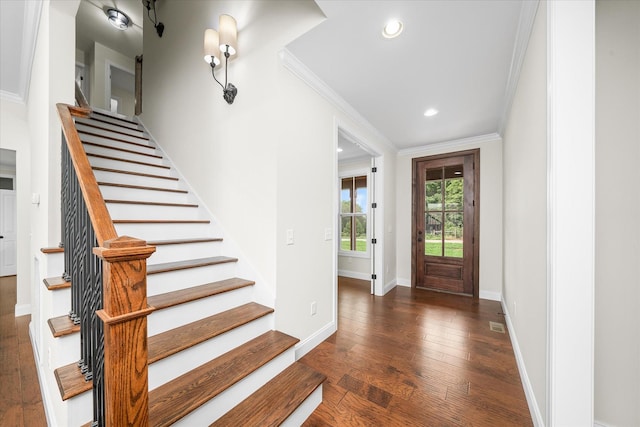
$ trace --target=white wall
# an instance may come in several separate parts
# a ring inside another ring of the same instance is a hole
[[[30,148],[29,132],[27,126],[26,106],[12,101],[0,100],[0,148],[16,151],[16,166],[17,226],[17,292],[16,315],[27,314],[30,310],[30,285],[31,281],[30,266],[30,225],[29,221],[31,184]]]
[[[338,259],[338,274],[346,277],[350,277],[365,280],[370,280],[371,274],[371,260],[370,253],[366,256],[352,256],[344,255],[339,252]],[[371,168],[371,159],[365,159],[361,160],[339,162],[338,167],[339,177],[362,175],[368,175]],[[338,225],[338,234],[340,231],[340,225]],[[369,221],[369,227],[371,227],[371,221]],[[339,181],[336,185],[340,186]],[[339,242],[335,244],[339,246]]]
[[[398,285],[411,286],[411,226],[412,204],[412,159],[420,157],[471,149],[480,148],[480,241],[479,280],[480,298],[500,300],[502,273],[502,145],[501,139],[496,135],[483,138],[440,144],[432,147],[400,152],[397,158],[396,212],[397,216],[397,257]]]
[[[504,172],[503,176],[504,220],[504,280],[503,297],[517,341],[514,345],[519,345],[529,382],[524,378],[526,391],[532,391],[543,421],[546,417],[546,340],[547,296],[546,291],[547,269],[547,232],[546,228],[547,202],[547,187],[546,134],[547,130],[546,49],[546,5],[543,1],[538,10],[504,136],[503,147]],[[528,384],[531,390],[526,390]]]
[[[638,188],[640,181],[640,60],[640,3],[628,1],[596,1],[596,236],[595,293],[595,419],[606,426],[640,426],[640,280],[640,192]]]
[[[109,110],[109,102],[107,90],[108,88],[107,81],[110,77],[108,68],[111,64],[134,75],[135,71],[135,58],[130,58],[95,41],[92,54],[85,57],[91,61],[89,69],[90,75],[90,90],[91,98],[89,101],[92,107]],[[125,103],[129,101],[125,100]]]
[[[337,209],[337,168],[336,147],[338,122],[373,145],[385,143],[347,117],[283,66],[279,58],[279,51],[293,39],[322,21],[324,17],[313,1],[188,2],[166,1],[158,5],[167,30],[160,40],[152,29],[144,33],[143,121],[226,231],[226,237],[236,242],[244,253],[244,259],[254,266],[262,282],[276,298],[276,327],[303,340],[315,337],[320,331],[335,328],[335,264],[337,259],[335,239],[324,240],[325,229],[334,229]],[[234,105],[227,105],[223,99],[221,89],[212,79],[209,66],[203,61],[202,42],[205,28],[217,28],[217,18],[222,13],[229,13],[237,19],[239,30],[238,57],[229,64],[229,80],[239,88]],[[285,236],[288,229],[294,230],[295,245],[285,245]],[[317,315],[310,315],[310,302],[317,302]],[[388,175],[393,182],[393,162],[389,162]],[[395,258],[393,245],[387,250]],[[392,211],[387,218],[393,219]]]

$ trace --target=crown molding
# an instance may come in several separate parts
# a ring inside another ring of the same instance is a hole
[[[288,49],[284,48],[279,53],[280,60],[284,67],[326,99],[337,109],[361,127],[376,136],[389,149],[393,151],[397,151],[397,147],[353,107],[304,64],[293,54]]]
[[[425,145],[417,147],[412,147],[404,149],[398,151],[397,155],[398,157],[419,154],[423,154],[426,152],[441,152],[442,150],[446,150],[450,151],[459,148],[466,147],[470,145],[481,145],[498,141],[501,142],[503,138],[497,133],[488,134],[440,142]]]
[[[503,104],[503,109],[500,120],[498,124],[498,134],[503,135],[508,119],[517,88],[521,71],[537,11],[539,4],[539,0],[533,0],[529,1],[523,1],[518,24],[512,57]]]

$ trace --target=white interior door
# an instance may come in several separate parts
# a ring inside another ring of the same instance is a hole
[[[17,271],[17,231],[16,208],[16,200],[15,191],[9,190],[0,190],[0,276],[7,276],[16,275]]]

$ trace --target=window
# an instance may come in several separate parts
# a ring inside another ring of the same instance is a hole
[[[367,241],[367,222],[368,200],[367,175],[362,176],[344,177],[341,181],[340,201],[341,205],[340,212],[341,234],[340,251],[352,251],[362,253],[366,253],[368,248]]]

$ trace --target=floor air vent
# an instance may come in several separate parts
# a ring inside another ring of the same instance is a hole
[[[490,330],[494,332],[503,333],[504,335],[505,331],[504,325],[503,323],[491,322],[492,321],[489,322],[490,326]]]

